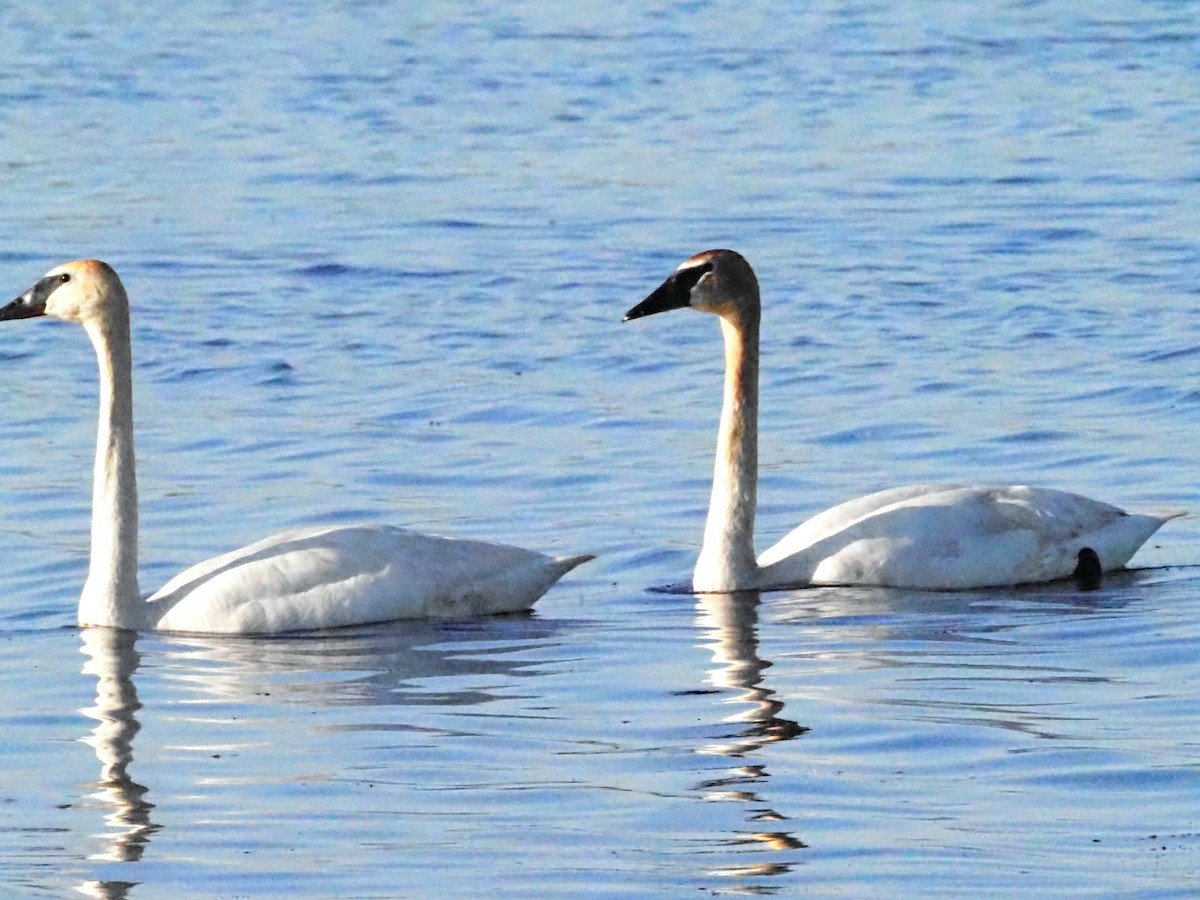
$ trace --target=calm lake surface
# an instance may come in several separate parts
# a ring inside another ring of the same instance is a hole
[[[715,321],[685,312],[624,325],[620,317],[688,255],[711,246],[735,247],[755,264],[764,292],[760,547],[827,505],[886,486],[934,479],[1036,484],[1077,490],[1130,508],[1200,508],[1200,3],[811,3],[799,12],[757,1],[560,7],[541,3],[71,3],[50,0],[0,10],[1,298],[12,297],[61,260],[99,255],[121,271],[133,302],[143,590],[152,591],[182,566],[296,524],[369,520],[599,557],[554,587],[531,615],[452,623],[406,623],[268,640],[78,630],[74,608],[86,571],[96,392],[95,356],[80,329],[46,321],[0,323],[0,895],[37,897],[452,896],[1184,896],[1200,888],[1200,519],[1174,520],[1097,593],[1065,585],[954,594],[831,588],[702,598],[650,590],[689,578],[707,503],[723,361]]]

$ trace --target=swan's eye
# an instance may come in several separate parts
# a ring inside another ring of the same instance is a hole
[[[71,278],[70,273],[62,273],[59,277],[59,283],[64,284],[70,282]]]

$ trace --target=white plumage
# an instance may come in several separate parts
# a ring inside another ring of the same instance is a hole
[[[930,589],[961,589],[1052,581],[1073,575],[1084,547],[1094,549],[1107,571],[1125,566],[1134,553],[1170,516],[1128,514],[1114,506],[1073,493],[1025,486],[1001,487],[942,485],[916,485],[886,490],[841,504],[810,518],[757,558],[766,582],[776,584],[868,584]]]

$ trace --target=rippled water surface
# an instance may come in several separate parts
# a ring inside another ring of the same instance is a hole
[[[0,436],[0,894],[24,896],[610,896],[726,894],[1180,896],[1200,883],[1200,525],[1174,520],[1097,593],[1064,585],[958,594],[832,589],[702,598],[647,590],[688,577],[703,525],[723,362],[714,321],[684,312],[623,325],[619,318],[686,256],[713,245],[739,248],[757,268],[764,292],[761,547],[816,510],[879,487],[926,479],[1028,482],[1077,490],[1132,508],[1200,508],[1200,6],[1189,2],[813,3],[798,11],[752,2],[601,6],[518,3],[162,4],[45,2],[0,10],[1,296],[13,296],[62,259],[100,255],[120,270],[133,300],[143,588],[151,591],[183,565],[295,524],[378,520],[599,558],[562,580],[528,616],[455,623],[410,623],[268,640],[79,631],[73,610],[86,569],[96,361],[79,329],[46,321],[0,323]]]

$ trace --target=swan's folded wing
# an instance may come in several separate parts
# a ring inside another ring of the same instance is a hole
[[[879,511],[909,501],[918,500],[962,488],[958,485],[942,484],[914,484],[880,491],[844,502],[814,515],[795,528],[758,557],[758,565],[765,567],[803,550],[833,535],[843,532],[846,528]]]
[[[921,485],[884,491],[831,509],[800,526],[760,557],[765,583],[865,584],[934,589],[961,589],[1047,581],[1071,575],[1080,549],[1086,546],[1096,550],[1106,571],[1124,566],[1145,540],[1169,517],[1131,515],[1112,505],[1067,492],[1021,486],[1000,488]]]
[[[282,533],[193,566],[171,580],[146,602],[160,608],[154,627],[160,630],[211,632],[266,633],[331,628],[404,618],[430,617],[457,618],[528,609],[566,571],[590,557],[554,558],[518,547],[487,542],[436,537],[394,527],[368,526],[299,529]]]

